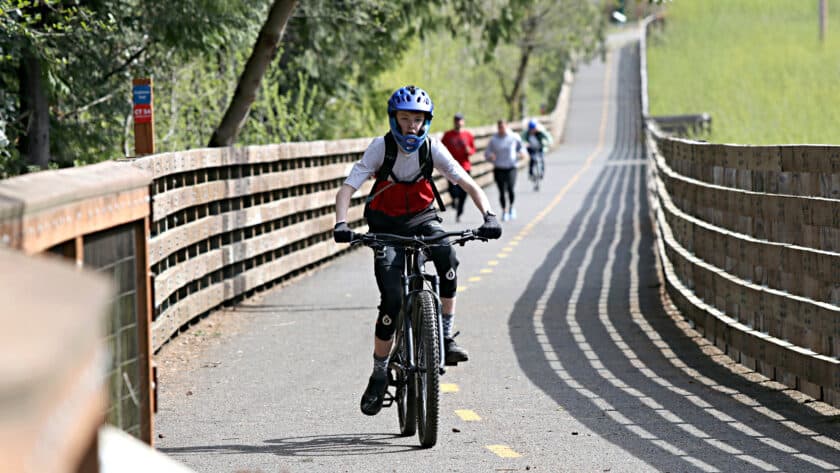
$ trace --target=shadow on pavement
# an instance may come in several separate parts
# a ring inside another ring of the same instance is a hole
[[[402,438],[395,434],[369,433],[356,433],[352,434],[344,434],[292,437],[278,439],[264,440],[265,445],[254,445],[232,444],[160,448],[159,451],[172,455],[201,454],[213,453],[224,454],[270,454],[286,457],[332,457],[366,455],[377,455],[385,453],[396,453],[421,449],[421,446],[394,444],[393,440]]]

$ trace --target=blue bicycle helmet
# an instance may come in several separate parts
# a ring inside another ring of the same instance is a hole
[[[537,129],[537,125],[536,121],[532,120],[530,120],[527,125],[528,129],[530,130]]]
[[[399,145],[405,152],[410,153],[418,149],[425,139],[428,133],[433,116],[434,105],[428,93],[424,90],[418,87],[409,85],[396,90],[388,101],[388,111],[390,128],[393,136]],[[400,128],[396,120],[396,111],[406,111],[423,112],[426,116],[426,120],[422,129],[422,134],[418,136],[412,134],[402,135]]]

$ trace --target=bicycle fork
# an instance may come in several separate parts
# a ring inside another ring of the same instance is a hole
[[[439,344],[439,371],[442,376],[446,372],[445,363],[445,343],[443,334],[442,309],[442,303],[439,296],[439,281],[437,275],[424,274],[425,279],[431,284],[433,292],[431,293],[435,296],[436,316],[438,328],[438,335],[437,339]]]

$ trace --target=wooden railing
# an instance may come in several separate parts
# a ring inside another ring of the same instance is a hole
[[[150,331],[151,311],[147,255],[150,175],[123,163],[106,162],[91,166],[26,175],[0,182],[0,243],[27,255],[56,255],[72,260],[77,267],[103,274],[111,283],[113,291],[107,305],[110,311],[100,332],[107,349],[107,371],[103,380],[109,394],[109,403],[101,414],[109,422],[149,443],[152,439],[152,384]],[[39,284],[34,284],[32,297],[53,300],[54,314],[30,314],[32,324],[39,324],[38,317],[55,316],[84,316],[84,307],[74,310],[69,299],[64,307],[61,296],[74,282],[45,277]],[[63,341],[67,346],[67,356],[71,356],[75,336],[69,333]],[[3,272],[15,274],[26,269],[11,266],[6,259]],[[6,298],[4,310],[14,313],[16,301]],[[20,369],[26,369],[26,357],[19,357]],[[53,327],[46,325],[42,329],[45,337]],[[40,341],[32,340],[33,347]]]
[[[799,145],[777,146],[748,146],[713,144],[670,137],[659,129],[648,116],[644,38],[642,42],[642,88],[649,160],[650,198],[654,212],[659,252],[669,294],[681,312],[698,326],[702,333],[735,360],[763,374],[835,406],[840,406],[840,223],[840,147]]]
[[[0,314],[0,425],[0,471],[28,473],[45,472],[76,473],[96,473],[97,432],[106,410],[105,335],[105,320],[112,293],[106,280],[77,272],[73,266],[39,258],[30,258],[19,252],[0,248],[0,300],[4,301]]]

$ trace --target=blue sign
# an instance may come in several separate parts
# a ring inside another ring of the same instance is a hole
[[[133,88],[133,100],[134,104],[151,104],[151,85],[134,85]]]

